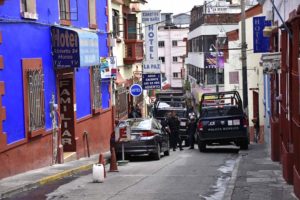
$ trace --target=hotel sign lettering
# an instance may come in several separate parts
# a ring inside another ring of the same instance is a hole
[[[53,26],[51,28],[52,50],[53,62],[55,68],[71,68],[80,67],[86,66],[86,67],[100,64],[99,54],[98,39],[97,34],[79,29],[69,28],[65,28]]]

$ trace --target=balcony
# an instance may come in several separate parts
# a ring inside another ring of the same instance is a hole
[[[127,39],[124,40],[125,44],[125,53],[124,64],[129,64],[127,65],[133,64],[137,62],[141,62],[142,61],[144,56],[143,47],[143,40]]]

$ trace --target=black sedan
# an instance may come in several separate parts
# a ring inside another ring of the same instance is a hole
[[[145,155],[152,156],[156,160],[160,160],[162,151],[166,157],[169,155],[169,137],[167,132],[157,120],[153,118],[133,118],[135,119],[130,119],[122,121],[118,124],[118,127],[123,127],[126,125],[130,127],[130,138],[126,141],[121,142],[117,142],[116,147],[116,152],[118,157],[121,157],[122,153],[122,143],[124,146],[124,150],[125,156],[138,155]]]

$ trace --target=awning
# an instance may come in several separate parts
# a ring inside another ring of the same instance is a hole
[[[54,66],[56,68],[67,68],[82,67],[86,67],[96,65],[100,65],[99,50],[98,40],[98,36],[96,33],[76,28],[63,27],[57,26],[52,26],[51,29],[52,47],[52,51]]]

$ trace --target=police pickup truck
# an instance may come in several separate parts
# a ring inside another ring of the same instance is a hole
[[[153,117],[161,121],[162,121],[166,120],[168,113],[175,111],[179,119],[180,123],[180,127],[179,134],[181,141],[185,141],[185,145],[188,146],[189,144],[189,140],[187,130],[187,110],[185,101],[185,97],[182,91],[166,90],[168,91],[162,91],[157,93],[156,96],[156,100],[154,103],[152,113]]]
[[[197,136],[199,151],[202,152],[206,150],[206,145],[225,145],[230,144],[233,142],[242,149],[248,149],[249,138],[248,131],[248,123],[247,118],[243,110],[242,101],[238,92],[236,91],[229,91],[227,92],[211,93],[207,93],[203,94],[201,99],[199,108],[200,116],[198,123],[197,132]]]

